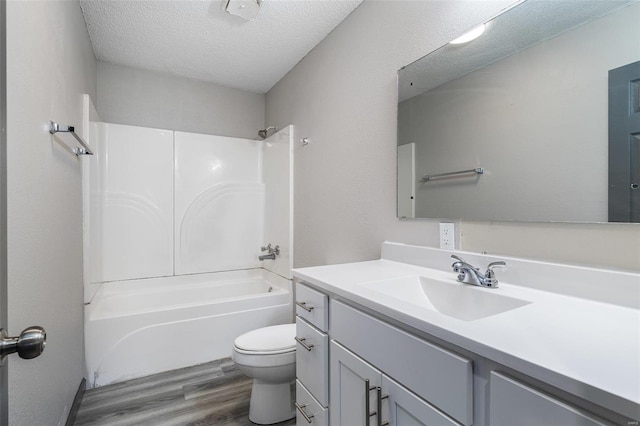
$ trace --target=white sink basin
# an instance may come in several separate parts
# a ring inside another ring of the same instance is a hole
[[[460,320],[469,321],[480,319],[508,311],[527,305],[532,302],[498,294],[501,288],[493,289],[487,289],[457,282],[453,277],[450,282],[419,276],[412,276],[401,278],[369,282],[360,284],[368,289],[419,307],[440,313]]]

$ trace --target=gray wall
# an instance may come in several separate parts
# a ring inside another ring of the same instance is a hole
[[[485,174],[480,177],[417,184],[416,217],[491,219],[541,221],[608,222],[608,157],[607,153],[608,123],[608,71],[640,59],[640,28],[636,25],[640,18],[640,4],[636,4],[523,51],[401,103],[399,107],[399,144],[416,142],[416,175],[468,169],[479,166],[485,167]]]
[[[9,423],[16,425],[50,425],[65,421],[84,372],[83,321],[81,159],[74,157],[65,144],[72,140],[70,135],[50,136],[47,128],[48,120],[52,119],[64,125],[75,125],[82,131],[82,94],[87,93],[96,98],[96,62],[78,1],[8,1],[7,6],[7,87],[8,191],[7,198],[8,220],[8,327],[14,335],[30,325],[43,325],[49,334],[45,354],[33,360],[23,360],[14,355],[9,362]]]
[[[297,143],[295,154],[295,267],[374,259],[380,255],[379,243],[386,240],[438,246],[438,224],[429,220],[399,221],[396,217],[396,124],[397,104],[396,73],[399,68],[419,58],[485,20],[512,2],[436,1],[366,1],[267,93],[267,122],[281,126],[291,123],[296,125],[296,137],[310,137],[312,143],[304,148]],[[457,247],[467,250],[527,257],[582,264],[640,269],[640,227],[636,225],[519,224],[515,223],[459,222]]]
[[[98,61],[98,99],[96,107],[103,121],[113,123],[235,137],[257,139],[257,131],[264,128],[265,95],[220,86],[200,81],[160,74]]]

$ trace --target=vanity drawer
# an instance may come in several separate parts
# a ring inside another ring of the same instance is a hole
[[[305,387],[299,380],[296,380],[296,425],[299,426],[307,425],[328,426],[329,422],[328,409],[322,407],[313,397]]]
[[[328,406],[328,344],[329,340],[327,335],[319,331],[313,327],[304,320],[298,317],[296,320],[296,376],[316,398],[322,406]]]
[[[498,372],[492,371],[490,377],[490,408],[489,417],[491,426],[508,426],[516,424],[524,426],[532,426],[552,424],[563,425],[600,426],[611,424],[579,409]]]
[[[465,425],[471,425],[473,421],[473,409],[472,386],[473,382],[472,361],[407,333],[340,302],[332,301],[331,310],[332,338],[358,354],[384,373],[400,383],[442,411]]]
[[[303,318],[319,329],[326,332],[328,329],[328,296],[299,282],[296,285],[296,313],[298,316]]]

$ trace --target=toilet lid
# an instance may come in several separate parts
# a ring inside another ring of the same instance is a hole
[[[264,352],[281,351],[295,348],[295,333],[296,331],[295,324],[283,324],[283,325],[269,326],[251,331],[240,336],[235,339],[234,346],[239,349],[246,351]]]

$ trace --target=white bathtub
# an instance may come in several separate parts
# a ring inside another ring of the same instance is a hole
[[[250,330],[265,326],[292,322],[293,314],[290,281],[262,269],[246,270],[102,283],[90,304],[85,305],[85,343],[87,378],[90,388],[228,357],[235,337]]]

